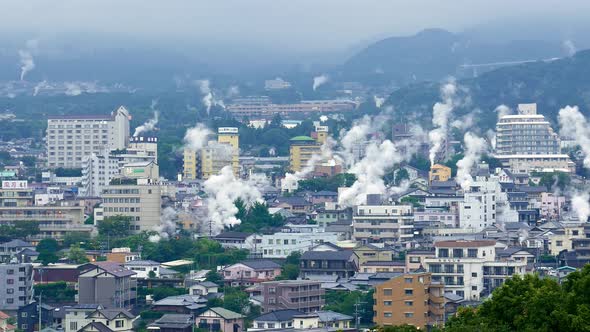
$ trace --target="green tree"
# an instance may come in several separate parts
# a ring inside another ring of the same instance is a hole
[[[217,272],[213,270],[212,270],[208,272],[206,276],[206,280],[214,283],[219,285],[223,283],[223,279],[221,275]]]
[[[131,222],[131,217],[127,216],[117,215],[119,216],[105,217],[104,220],[99,222],[97,226],[99,235],[106,235],[118,237],[122,237],[128,235],[129,233]]]
[[[224,287],[224,293],[223,308],[239,313],[244,314],[248,314],[248,310],[244,310],[249,306],[249,297],[247,293],[238,288],[230,287]]]
[[[396,185],[400,185],[404,180],[409,180],[409,175],[408,171],[404,168],[400,168],[395,174],[394,184]]]
[[[59,244],[56,240],[51,238],[47,238],[40,241],[35,250],[39,253],[38,260],[44,265],[49,265],[47,264],[58,262],[59,258],[56,254],[59,248]]]
[[[279,280],[295,280],[298,278],[300,271],[300,263],[301,253],[296,251],[288,255],[286,259],[285,263],[282,267],[281,274],[276,278]]]
[[[42,301],[45,303],[71,303],[75,302],[75,298],[76,290],[72,287],[68,286],[65,281],[58,281],[60,282],[44,283],[34,285],[36,295],[42,293]]]
[[[79,244],[74,244],[70,246],[70,249],[68,253],[68,260],[77,264],[81,264],[89,262],[89,260],[86,255],[86,251],[85,250],[81,248]]]
[[[12,225],[0,225],[0,242],[4,242],[9,241],[13,239],[22,239],[26,241],[29,237],[40,233],[39,226],[39,222],[17,220],[17,221],[12,222]]]
[[[149,271],[148,276],[148,277],[152,279],[156,278],[156,273],[154,271]]]

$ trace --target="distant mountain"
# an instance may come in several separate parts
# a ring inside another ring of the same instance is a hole
[[[514,109],[518,103],[525,103],[536,102],[540,113],[555,121],[559,109],[567,105],[578,105],[586,115],[590,115],[590,50],[577,52],[574,56],[551,61],[541,61],[506,67],[485,73],[475,78],[459,80],[457,83],[469,98],[469,104],[456,110],[454,115],[459,118],[477,108],[482,111],[476,118],[478,128],[485,129],[494,127],[498,115],[493,111],[499,104],[505,104]],[[407,86],[396,91],[389,96],[387,104],[394,106],[397,115],[406,119],[420,119],[424,122],[430,120],[432,112],[432,107],[440,98],[440,83],[426,82]]]
[[[341,79],[359,81],[370,84],[384,84],[391,83],[401,86],[411,83],[432,80],[436,81],[450,75],[465,77],[474,74],[473,68],[461,68],[462,65],[495,63],[544,59],[565,56],[561,43],[531,40],[513,41],[500,44],[480,42],[464,35],[452,33],[441,29],[429,29],[412,36],[387,38],[370,45],[349,59],[338,69]],[[503,64],[477,67],[475,72],[481,72],[491,70]]]

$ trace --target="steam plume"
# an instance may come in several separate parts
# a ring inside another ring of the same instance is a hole
[[[203,124],[199,123],[194,127],[188,129],[186,133],[184,138],[185,148],[189,149],[193,151],[197,151],[205,147],[208,141],[208,137],[214,133]]]
[[[82,89],[80,85],[74,82],[65,82],[64,84],[66,89],[65,94],[69,96],[77,96],[81,94],[82,93]]]
[[[432,121],[434,129],[429,132],[430,147],[429,156],[431,166],[434,165],[437,155],[441,150],[447,139],[448,132],[449,118],[456,104],[454,99],[457,91],[457,87],[453,81],[450,81],[441,88],[441,94],[442,102],[437,102],[433,107],[433,116]]]
[[[158,123],[159,119],[159,112],[156,108],[158,103],[158,99],[153,99],[150,107],[153,112],[153,118],[150,119],[143,124],[136,128],[134,133],[133,136],[136,137],[140,135],[141,133],[146,132],[153,131]]]
[[[381,108],[381,107],[384,103],[385,102],[385,98],[383,97],[379,97],[375,95],[376,96],[373,96],[374,101],[377,108]]]
[[[559,113],[558,118],[560,126],[560,132],[565,135],[573,137],[581,148],[584,154],[584,167],[590,168],[590,126],[583,114],[580,113],[577,106],[572,107],[568,105],[560,110]]]
[[[463,158],[457,162],[457,173],[456,180],[465,191],[469,187],[473,180],[471,173],[472,169],[478,164],[481,159],[483,152],[486,151],[487,145],[486,140],[469,132],[464,135],[464,142],[465,146]]]
[[[322,75],[314,77],[313,80],[313,89],[314,91],[322,85],[328,82],[329,80],[329,76],[322,74]]]
[[[215,105],[225,108],[223,101],[216,99],[214,94],[210,87],[210,81],[206,79],[204,80],[200,80],[196,81],[200,91],[203,96],[201,101],[206,108],[208,114],[209,114],[212,106]]]
[[[208,197],[205,202],[207,207],[209,223],[210,233],[214,235],[218,234],[226,227],[238,225],[241,221],[235,217],[238,210],[234,203],[237,199],[241,199],[248,207],[256,202],[262,202],[262,196],[258,187],[260,183],[257,179],[253,181],[242,181],[234,176],[231,166],[224,166],[218,175],[211,176],[204,184],[204,190]]]
[[[283,187],[287,189],[296,188],[299,181],[305,179],[309,174],[313,172],[317,164],[325,160],[329,159],[333,157],[332,150],[335,143],[332,138],[328,138],[325,143],[321,145],[320,153],[314,153],[301,170],[294,173],[286,173],[283,182]]]
[[[574,56],[577,51],[577,49],[574,43],[571,39],[566,39],[568,40],[563,41],[562,46],[569,57]]]
[[[20,80],[23,81],[27,73],[34,69],[35,65],[33,57],[30,51],[28,50],[19,50],[18,53],[19,53],[21,68]]]
[[[321,117],[319,118],[321,122],[325,122],[328,121],[328,116],[324,115],[321,115],[323,116],[319,116]]]
[[[153,229],[159,233],[152,235],[147,239],[151,242],[158,242],[162,239],[168,239],[175,234],[176,230],[176,226],[177,212],[171,207],[166,207],[162,212],[160,219],[160,225]]]
[[[504,116],[512,114],[512,110],[507,106],[503,104],[502,104],[498,106],[497,106],[495,110],[493,111],[498,113],[498,120]]]

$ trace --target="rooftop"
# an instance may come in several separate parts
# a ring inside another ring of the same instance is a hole
[[[463,240],[450,240],[448,241],[440,241],[435,243],[435,247],[443,247],[452,248],[456,247],[458,248],[477,247],[494,246],[497,242],[493,240],[475,240],[471,241]]]
[[[244,316],[240,314],[224,308],[218,307],[214,307],[209,309],[225,319],[239,319],[244,317]]]

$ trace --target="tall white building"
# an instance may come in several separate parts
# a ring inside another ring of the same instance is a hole
[[[507,194],[502,191],[499,178],[495,176],[486,175],[484,176],[476,176],[475,180],[471,184],[464,192],[464,196],[463,201],[459,203],[459,220],[460,228],[474,232],[478,232],[491,225],[498,222],[518,222],[518,212],[510,209]]]
[[[403,245],[413,239],[413,226],[414,220],[413,209],[411,205],[360,205],[355,208],[353,219],[353,236],[354,240],[362,244],[377,243],[383,243],[391,245]]]
[[[99,153],[105,149],[112,150],[123,150],[128,146],[129,136],[129,124],[130,116],[127,109],[121,106],[109,116],[97,115],[53,116],[48,117],[48,123],[46,140],[47,144],[48,168],[56,168],[60,167],[69,168],[81,168],[85,158],[89,156],[93,153]]]
[[[560,138],[543,115],[537,113],[536,104],[518,104],[518,114],[500,116],[496,126],[496,145],[495,149],[496,157],[501,160],[504,166],[509,168],[514,172],[528,172],[532,170],[549,170],[572,171],[573,164],[567,155],[561,154]]]
[[[462,297],[466,300],[479,300],[481,295],[488,296],[494,288],[498,287],[507,279],[516,274],[522,275],[526,273],[526,261],[510,260],[496,260],[496,242],[492,240],[475,240],[471,241],[461,240],[435,242],[435,258],[425,258],[426,267],[432,275],[432,282],[440,282],[444,284],[445,293],[452,293]]]

